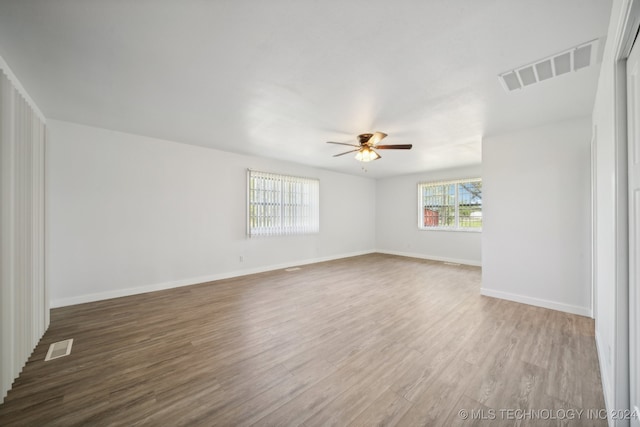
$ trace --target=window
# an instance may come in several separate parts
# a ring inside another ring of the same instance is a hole
[[[481,231],[482,227],[482,179],[473,179],[439,182],[418,183],[419,211],[419,229],[440,229],[470,231],[474,230]]]
[[[249,236],[258,236],[304,234],[315,233],[319,232],[319,180],[301,177],[291,176],[248,170],[248,220],[247,231]]]

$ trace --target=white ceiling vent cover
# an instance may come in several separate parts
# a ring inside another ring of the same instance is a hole
[[[567,73],[585,68],[598,62],[597,56],[599,49],[600,39],[595,39],[534,62],[499,74],[499,80],[506,92],[511,92],[525,87]]]
[[[73,342],[73,339],[69,339],[51,344],[49,348],[46,356],[44,361],[47,361],[66,356],[70,354]]]

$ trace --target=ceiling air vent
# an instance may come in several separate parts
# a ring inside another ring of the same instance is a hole
[[[499,79],[505,90],[509,92],[564,74],[582,69],[598,62],[597,57],[600,40],[596,39],[534,62],[500,74]]]

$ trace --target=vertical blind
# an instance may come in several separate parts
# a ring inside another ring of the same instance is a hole
[[[9,78],[4,69],[0,66],[0,381],[2,400],[21,371],[49,324],[48,294],[45,286],[44,269],[44,158],[45,125],[43,119],[29,104]]]
[[[247,232],[249,236],[267,236],[317,233],[319,229],[319,180],[315,179],[248,170],[247,203],[248,215]]]

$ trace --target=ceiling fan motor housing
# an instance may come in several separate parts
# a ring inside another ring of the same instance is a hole
[[[374,134],[369,133],[366,133],[358,135],[358,137],[360,145],[366,145],[373,135]]]

